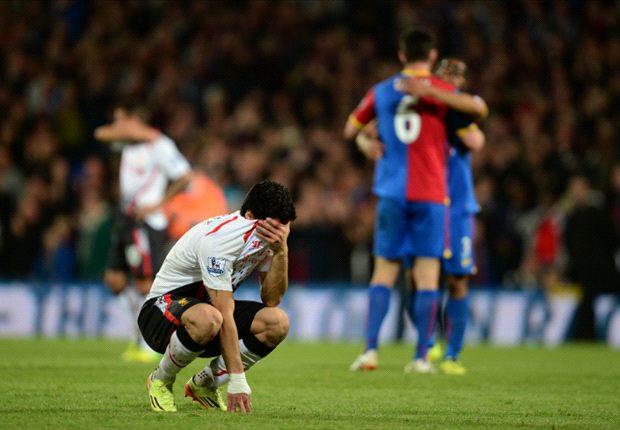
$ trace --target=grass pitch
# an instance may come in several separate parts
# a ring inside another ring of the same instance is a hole
[[[413,349],[407,345],[389,345],[381,349],[379,370],[368,373],[348,372],[348,366],[360,349],[360,344],[303,344],[287,342],[247,374],[253,393],[253,414],[245,415],[206,411],[182,397],[182,384],[205,361],[200,359],[179,375],[175,388],[179,413],[155,413],[150,410],[144,382],[153,365],[125,364],[119,357],[126,344],[107,341],[89,341],[0,340],[0,429],[210,429],[424,429],[428,428],[447,429],[531,428],[550,429],[620,429],[620,352],[596,345],[570,345],[555,349],[470,347],[463,353],[463,361],[470,371],[463,377],[436,375],[405,375],[402,370]]]

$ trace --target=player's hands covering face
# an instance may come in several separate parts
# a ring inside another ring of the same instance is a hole
[[[272,218],[265,218],[267,219],[257,221],[257,227],[256,232],[259,237],[267,242],[274,253],[282,252],[287,250],[287,245],[286,241],[290,231],[290,223],[283,224]]]

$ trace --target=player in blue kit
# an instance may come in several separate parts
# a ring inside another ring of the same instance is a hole
[[[448,185],[451,202],[450,209],[450,231],[448,236],[451,252],[444,256],[443,264],[450,296],[445,310],[447,325],[448,346],[445,359],[439,367],[447,374],[463,374],[466,370],[456,361],[462,345],[467,319],[467,280],[474,270],[472,250],[473,217],[478,207],[473,191],[473,180],[471,172],[471,150],[478,150],[484,145],[484,135],[472,119],[487,115],[487,107],[483,100],[474,96],[474,105],[463,104],[454,102],[454,94],[444,90],[432,88],[418,81],[410,80],[401,84],[401,88],[415,96],[430,96],[444,101],[453,108],[447,114],[446,121],[449,141],[451,145],[448,163]],[[465,64],[459,60],[447,59],[441,62],[437,70],[438,76],[460,88],[464,84]],[[358,135],[357,144],[369,159],[379,159],[384,149],[383,143],[374,137],[375,132],[371,128]],[[433,348],[430,353],[437,352],[437,348]],[[413,319],[415,314],[411,312]],[[428,346],[432,345],[432,339]]]
[[[468,279],[475,271],[473,251],[474,218],[479,209],[475,196],[471,162],[471,150],[480,150],[484,144],[485,136],[471,116],[452,109],[447,116],[448,136],[451,146],[448,162],[448,184],[450,199],[450,245],[451,253],[448,258],[443,258],[443,270],[448,291],[448,298],[444,309],[445,325],[446,349],[440,368],[445,374],[462,375],[467,371],[458,361],[458,356],[462,348],[468,317]],[[448,58],[441,61],[435,75],[461,89],[465,84],[466,64],[460,60]]]
[[[386,145],[377,160],[373,190],[379,198],[375,228],[375,265],[369,292],[369,309],[366,350],[351,366],[351,370],[371,370],[377,367],[377,343],[379,330],[388,308],[392,289],[403,261],[413,259],[412,275],[418,287],[414,309],[420,338],[413,361],[406,366],[405,372],[429,373],[435,370],[426,358],[428,340],[432,335],[439,303],[439,287],[440,259],[445,249],[444,234],[446,215],[447,187],[446,181],[447,137],[445,123],[450,102],[479,105],[468,95],[456,94],[453,86],[432,76],[430,70],[437,56],[432,37],[423,31],[410,30],[401,37],[399,56],[405,67],[402,72],[383,81],[372,87],[348,119],[344,134],[347,139],[355,138],[364,126],[377,119],[378,135]],[[422,85],[430,94],[423,96],[415,96],[402,91],[401,84],[412,76],[420,79],[412,85]],[[442,98],[432,96],[435,90],[441,90]]]

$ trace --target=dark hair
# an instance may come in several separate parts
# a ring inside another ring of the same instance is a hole
[[[241,215],[244,216],[249,209],[256,219],[265,219],[268,217],[276,219],[283,223],[287,223],[296,219],[296,213],[292,198],[288,189],[281,184],[271,181],[266,180],[257,183],[252,187],[246,196],[240,210]]]
[[[133,98],[127,98],[123,99],[117,100],[113,107],[116,109],[122,109],[128,114],[133,116],[134,115],[146,122],[149,122],[151,118],[151,113],[146,105]]]
[[[441,59],[435,71],[435,74],[440,75],[458,76],[465,77],[467,70],[466,63],[458,59],[449,57]]]
[[[426,61],[428,58],[431,51],[435,46],[434,40],[430,33],[427,32],[420,29],[411,28],[404,31],[401,36],[399,44],[400,51],[404,54],[407,62],[420,61]]]

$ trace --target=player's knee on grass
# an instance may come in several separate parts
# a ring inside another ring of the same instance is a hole
[[[104,275],[104,281],[106,285],[111,291],[115,295],[119,294],[123,291],[127,284],[127,277],[124,272],[117,271],[107,270]]]
[[[257,313],[252,323],[251,330],[257,339],[269,347],[275,347],[285,339],[288,333],[290,325],[288,317],[286,313],[282,309],[273,307],[265,307]]]
[[[193,306],[183,313],[181,320],[191,338],[199,345],[205,345],[217,335],[222,325],[223,318],[220,312],[213,306],[206,304],[198,304]]]
[[[459,276],[449,275],[446,279],[446,283],[449,293],[450,297],[457,299],[462,299],[467,295],[468,291],[468,276]]]

